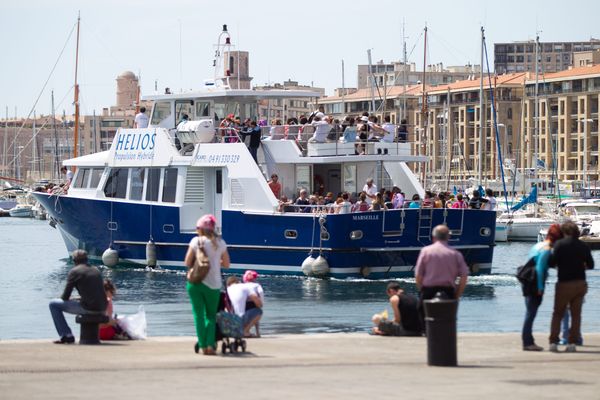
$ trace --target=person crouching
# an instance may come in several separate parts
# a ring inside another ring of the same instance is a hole
[[[241,283],[238,277],[232,276],[227,279],[227,293],[228,295],[235,314],[242,318],[243,328],[245,337],[252,337],[249,330],[258,323],[262,316],[263,312],[262,310],[263,302],[260,295],[256,290],[256,286],[251,283]],[[246,308],[246,302],[253,302],[256,307],[249,309]]]

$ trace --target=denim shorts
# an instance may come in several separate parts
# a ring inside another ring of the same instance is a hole
[[[248,324],[258,316],[261,316],[263,313],[262,309],[257,307],[257,308],[250,309],[245,312],[242,318],[242,320],[244,328],[246,328]]]

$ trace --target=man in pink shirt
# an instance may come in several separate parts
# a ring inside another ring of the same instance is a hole
[[[416,284],[420,291],[420,299],[421,301],[433,298],[438,291],[444,293],[450,298],[460,299],[467,282],[467,278],[469,271],[462,254],[448,245],[450,234],[448,227],[444,225],[438,225],[433,230],[432,237],[434,243],[421,249],[416,265],[415,272]],[[460,278],[458,285],[455,281]]]

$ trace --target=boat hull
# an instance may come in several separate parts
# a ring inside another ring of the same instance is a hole
[[[473,273],[490,274],[494,247],[495,213],[470,210],[452,210],[436,209],[425,212],[427,219],[416,209],[380,212],[316,215],[295,213],[281,214],[265,214],[228,210],[222,212],[222,234],[228,245],[233,273],[253,268],[263,274],[284,275],[303,275],[301,265],[310,253],[316,258],[321,253],[329,265],[328,277],[365,277],[375,279],[414,276],[414,266],[421,248],[430,243],[431,227],[445,222],[456,235],[450,243],[462,252]],[[156,244],[158,263],[161,268],[185,269],[183,261],[190,240],[196,235],[192,232],[180,232],[178,206],[154,205],[63,196],[58,197],[36,192],[35,196],[55,222],[69,251],[79,248],[87,250],[92,259],[101,260],[101,254],[111,245],[118,253],[122,263],[146,266],[145,245],[151,236]]]

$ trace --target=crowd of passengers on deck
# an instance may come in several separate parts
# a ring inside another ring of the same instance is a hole
[[[313,143],[356,143],[356,154],[365,154],[364,142],[382,142],[391,143],[408,141],[407,120],[402,120],[400,125],[391,124],[390,116],[385,116],[382,124],[376,116],[365,112],[360,116],[348,116],[341,120],[325,115],[321,108],[308,116],[304,116],[288,118],[284,126],[282,119],[276,118],[270,121],[271,125],[265,119],[257,121],[248,118],[243,122],[232,114],[221,120],[218,128],[220,139],[225,142],[232,142],[245,141],[246,137],[256,131],[256,127],[260,127],[260,135],[263,140],[286,140],[307,141]]]
[[[406,208],[410,209],[431,208],[473,209],[496,210],[496,199],[492,190],[488,188],[483,197],[476,189],[469,198],[466,193],[434,192],[426,191],[423,199],[417,194],[408,199],[403,191],[395,186],[390,190],[383,188],[378,190],[372,179],[368,179],[362,191],[356,194],[345,192],[338,193],[336,197],[332,192],[327,192],[324,196],[316,192],[309,196],[307,189],[300,189],[296,198],[292,199],[281,193],[281,186],[275,173],[268,184],[279,202],[278,212],[323,213],[342,214],[358,212],[377,211],[383,211]]]

